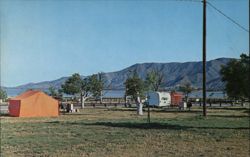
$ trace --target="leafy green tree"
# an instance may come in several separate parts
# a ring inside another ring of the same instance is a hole
[[[159,70],[155,69],[147,73],[145,84],[145,86],[147,89],[148,90],[154,91],[158,91],[163,82],[164,78],[164,76],[162,72]]]
[[[48,89],[48,94],[53,97],[57,97],[58,95],[58,93],[56,89],[52,86],[51,85]]]
[[[90,75],[89,82],[90,86],[90,90],[92,94],[93,97],[97,99],[100,99],[102,102],[102,92],[104,88],[104,82],[103,73],[97,73],[99,74],[95,74],[91,76]]]
[[[250,69],[249,67],[250,61],[249,55],[245,54],[241,54],[240,57],[240,59],[234,59],[229,62],[226,66],[222,66],[220,73],[221,73],[222,77],[222,81],[224,81],[226,83],[225,88],[226,91],[228,96],[232,98],[239,99],[249,99],[250,95],[249,85],[250,81],[249,79]]]
[[[185,97],[185,100],[187,103],[189,95],[194,89],[191,85],[191,83],[187,82],[185,83],[179,87],[179,90],[184,93]]]
[[[63,97],[63,91],[60,87],[60,89],[58,89],[58,95],[59,99],[61,99],[62,101]]]
[[[63,96],[63,92],[62,89],[58,89],[58,91],[55,87],[51,86],[50,86],[48,90],[48,93],[47,94],[57,99],[62,100]]]
[[[84,104],[85,100],[89,97],[90,93],[90,87],[89,80],[88,78],[82,79],[80,75],[77,72],[70,77],[66,81],[62,86],[62,89],[64,93],[74,95],[79,94],[81,98],[81,104],[82,108],[84,108]]]
[[[144,82],[143,80],[139,78],[137,74],[134,74],[133,76],[129,78],[125,81],[126,91],[126,95],[128,95],[132,97],[135,101],[137,106],[137,114],[139,115],[143,115],[143,105],[141,101],[141,97],[142,98],[144,97],[144,93],[145,89],[144,86]]]
[[[7,99],[7,95],[6,91],[1,88],[0,89],[0,99],[2,100],[6,100]]]

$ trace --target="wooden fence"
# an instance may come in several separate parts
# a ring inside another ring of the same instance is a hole
[[[206,102],[207,106],[211,107],[213,106],[217,106],[222,107],[223,105],[230,106],[239,106],[237,105],[243,106],[248,103],[249,105],[249,100],[239,100],[227,99],[211,98],[207,98]],[[188,99],[194,104],[199,104],[197,105],[201,106],[203,105],[203,101],[202,99],[198,99],[198,100],[194,98],[193,98]]]
[[[91,106],[95,108],[96,107],[116,107],[121,106],[128,107],[135,103],[134,101],[130,100],[126,102],[124,98],[116,98],[110,97],[108,98],[106,97],[101,100],[103,101],[97,100],[96,100],[92,98],[87,99],[84,104],[86,107],[90,107]],[[64,105],[65,105],[69,103],[72,103],[76,108],[80,108],[81,106],[80,102],[72,101],[65,101],[61,103]]]
[[[135,102],[131,100],[130,100],[126,102],[124,98],[103,98],[102,101],[97,101],[93,99],[89,99],[85,102],[85,106],[88,107],[119,107],[117,106],[124,107],[131,107]],[[206,103],[208,107],[212,107],[217,106],[215,107],[232,106],[244,106],[244,104],[249,103],[249,101],[245,101],[228,99],[209,98],[208,98]],[[198,99],[198,101],[194,98],[190,98],[189,101],[191,101],[194,107],[195,106],[202,106],[203,104],[203,103],[202,99]],[[64,102],[61,104],[73,103],[76,108],[80,108],[81,106],[80,102],[75,102],[67,101],[69,102]]]

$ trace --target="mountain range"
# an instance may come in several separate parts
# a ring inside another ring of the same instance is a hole
[[[191,83],[192,86],[198,89],[202,87],[202,62],[200,61],[198,62],[187,62],[181,63],[177,62],[165,63],[147,63],[135,64],[119,71],[113,72],[104,73],[105,80],[106,80],[105,84],[110,86],[113,89],[124,89],[124,82],[129,76],[132,71],[136,71],[140,78],[145,79],[148,72],[154,69],[156,69],[163,73],[164,77],[163,81],[162,86],[167,89],[175,88],[187,82]],[[207,61],[207,65],[206,69],[207,73],[207,89],[214,90],[220,90],[224,89],[225,83],[221,81],[220,70],[222,65],[226,65],[233,58],[219,58],[213,60]],[[14,95],[14,93],[20,93],[28,89],[34,89],[47,90],[51,86],[57,89],[59,89],[64,82],[69,78],[67,77],[63,77],[55,80],[35,83],[30,83],[23,85],[15,87],[2,87],[7,91],[8,95]]]

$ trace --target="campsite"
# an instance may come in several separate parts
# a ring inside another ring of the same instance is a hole
[[[250,147],[249,143],[250,129],[249,116],[250,108],[248,99],[240,99],[236,100],[229,97],[213,97],[212,93],[206,100],[205,111],[203,99],[196,96],[189,95],[191,91],[195,90],[190,84],[186,84],[180,87],[180,91],[160,91],[160,88],[155,91],[149,92],[150,83],[141,79],[135,74],[127,78],[125,83],[126,90],[121,97],[107,97],[103,96],[103,83],[97,73],[87,78],[82,79],[79,74],[72,74],[61,86],[62,91],[68,95],[64,95],[53,89],[48,93],[38,90],[30,89],[13,97],[3,99],[4,101],[0,109],[5,106],[7,107],[7,112],[1,114],[1,155],[13,157],[18,156],[60,156],[69,157],[82,156],[97,157],[101,156],[108,157],[124,156],[128,157],[175,156],[203,156],[207,157],[214,156],[248,156]],[[162,83],[157,81],[153,83]]]
[[[0,0],[0,136],[0,157],[250,157],[250,97],[249,14],[249,0]]]
[[[103,156],[109,157],[124,156],[138,157],[153,156],[248,156],[249,150],[249,116],[248,118],[249,109],[238,106],[233,107],[211,108],[208,109],[209,116],[206,118],[202,117],[202,112],[200,107],[193,108],[191,112],[185,111],[181,112],[173,110],[153,109],[151,112],[151,123],[147,124],[147,115],[141,116],[137,116],[134,108],[111,107],[109,108],[96,107],[98,108],[88,107],[78,113],[67,113],[63,114],[58,117],[40,118],[23,118],[4,116],[1,117],[1,146],[3,156],[62,156],[66,157],[71,156],[92,156],[96,157]]]

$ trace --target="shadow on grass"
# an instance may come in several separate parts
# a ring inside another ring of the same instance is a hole
[[[244,112],[244,113],[248,113],[250,116],[250,109],[249,109],[245,111]]]
[[[250,116],[247,115],[209,115],[209,117],[213,117],[226,118],[246,118]]]
[[[180,130],[184,130],[190,128],[186,126],[185,126],[169,124],[165,123],[152,123],[134,122],[100,122],[90,123],[76,122],[68,123],[69,124],[74,125],[78,125],[95,126],[101,126],[112,127],[121,128],[138,129],[163,129]]]
[[[81,113],[82,112],[78,113],[60,113],[60,116],[82,116],[93,115],[97,115],[95,114]]]
[[[154,112],[165,113],[200,113],[203,111],[193,110],[189,110],[191,111],[187,110],[186,110],[170,109],[172,108],[168,109],[164,108],[150,108],[150,112]],[[136,111],[136,108],[113,108],[111,109],[107,109],[110,111]],[[144,108],[143,111],[146,112],[147,112],[147,108]]]
[[[0,113],[0,117],[13,117],[11,116],[7,113]]]
[[[46,122],[44,123],[54,124],[58,124],[62,122],[58,121],[51,121],[50,122]]]
[[[138,122],[97,122],[93,123],[75,122],[70,122],[66,124],[73,125],[77,125],[96,126],[102,126],[120,128],[139,129],[161,129],[178,130],[197,129],[237,129],[235,130],[249,129],[249,127],[216,127],[218,126],[213,127],[207,126],[188,126],[176,124],[164,123],[160,123],[156,122],[152,123]],[[61,123],[59,122],[46,122],[49,123]]]
[[[250,112],[250,109],[249,108],[239,107],[209,107],[209,109],[214,110],[230,110],[241,111],[245,111]]]
[[[191,111],[187,110],[172,110],[164,109],[162,110],[153,110],[152,112],[167,113],[202,113],[202,111],[194,110],[189,110]]]
[[[108,111],[136,111],[136,108],[109,108]]]

